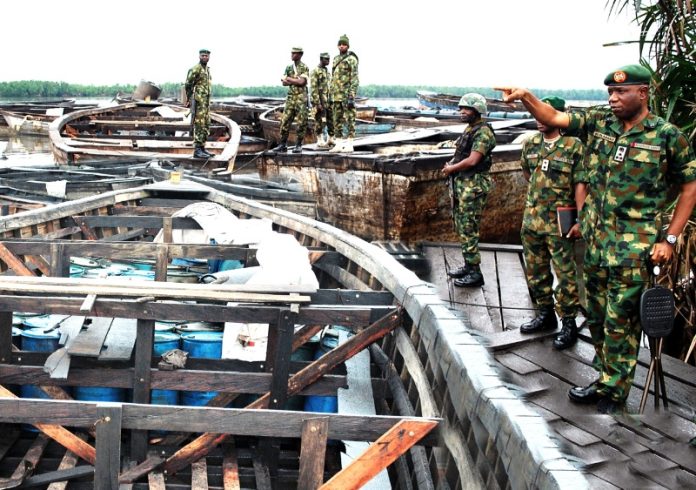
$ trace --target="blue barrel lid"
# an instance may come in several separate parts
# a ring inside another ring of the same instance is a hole
[[[22,332],[22,329],[16,327],[12,327],[12,337],[20,336]]]
[[[201,331],[199,332],[182,333],[181,336],[182,340],[197,342],[221,342],[223,338],[223,332],[213,332]]]
[[[32,328],[27,330],[23,330],[20,335],[24,337],[36,339],[60,339],[60,332],[58,329],[46,332],[43,328]]]
[[[179,335],[173,332],[165,331],[156,331],[154,335],[154,343],[163,342],[178,341],[180,337]]]
[[[25,325],[32,328],[41,328],[39,329],[49,328],[53,327],[63,320],[67,315],[43,315],[39,316],[27,317],[21,322]]]

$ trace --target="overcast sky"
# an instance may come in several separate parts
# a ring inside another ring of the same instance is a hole
[[[603,43],[637,39],[638,29],[627,16],[609,19],[604,0],[433,0],[411,1],[360,0],[330,1],[254,0],[238,1],[122,0],[111,2],[96,0],[38,0],[3,2],[3,39],[0,50],[3,65],[0,81],[35,79],[87,84],[137,83],[141,78],[159,83],[183,81],[188,69],[197,62],[199,47],[211,49],[210,64],[214,83],[235,87],[277,84],[296,44],[305,48],[304,62],[315,67],[320,52],[337,53],[337,39],[344,33],[350,37],[351,48],[360,58],[360,84],[440,85],[445,86],[488,86],[506,84],[543,88],[603,88],[602,81],[607,72],[621,65],[638,62],[637,46],[602,47]]]

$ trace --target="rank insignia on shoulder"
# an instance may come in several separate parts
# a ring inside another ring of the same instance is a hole
[[[542,165],[541,167],[542,171],[547,171],[549,166],[549,160],[547,159],[543,159],[542,161]]]
[[[623,145],[621,145],[617,147],[613,160],[619,162],[623,162],[626,156],[626,153],[628,149],[628,147]]]

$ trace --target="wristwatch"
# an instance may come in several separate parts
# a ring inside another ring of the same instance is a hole
[[[667,242],[669,244],[673,246],[676,244],[677,240],[677,236],[671,234],[667,234],[669,235],[666,235],[665,239]]]

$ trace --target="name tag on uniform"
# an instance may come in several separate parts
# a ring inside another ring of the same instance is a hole
[[[543,159],[542,161],[542,165],[541,167],[542,171],[547,171],[549,166],[549,160],[547,159]]]
[[[616,150],[614,157],[614,161],[619,162],[623,162],[626,156],[627,151],[628,147],[623,145],[619,145]]]

